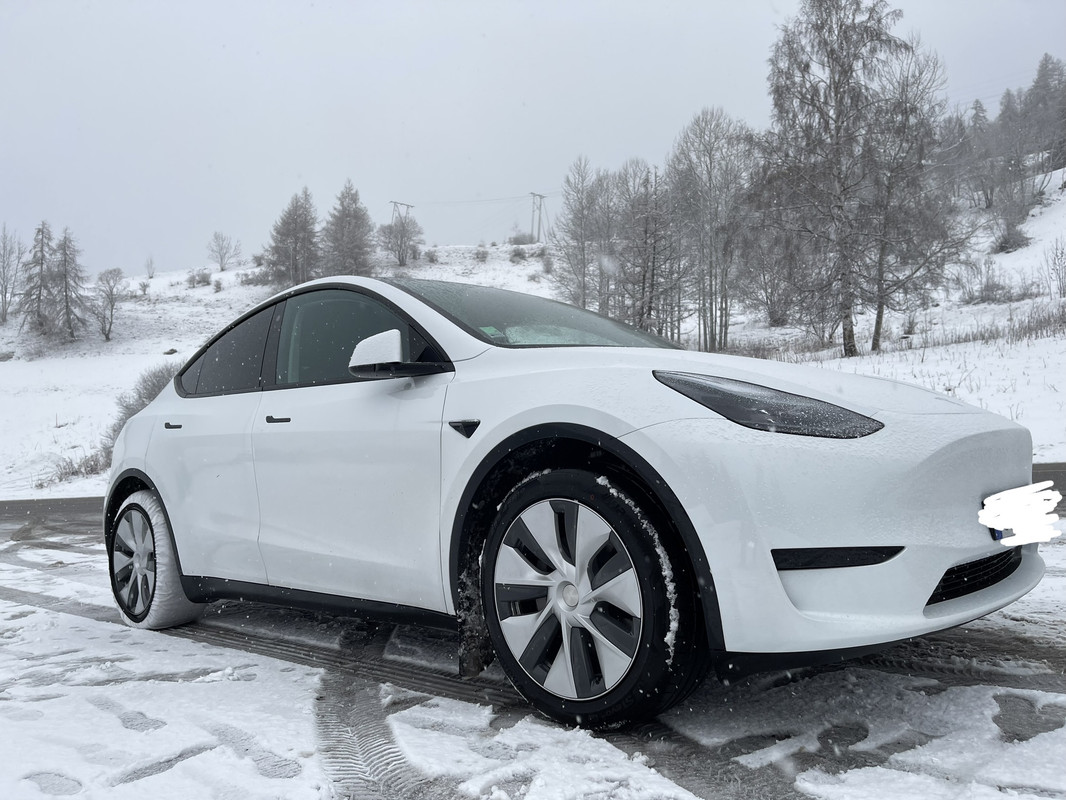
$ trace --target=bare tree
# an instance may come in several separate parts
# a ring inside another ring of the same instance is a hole
[[[676,320],[676,305],[672,301],[681,279],[681,263],[679,257],[679,246],[668,187],[659,170],[640,159],[629,159],[616,175],[619,219],[617,260],[619,267],[615,285],[623,294],[624,308],[619,316],[636,327],[663,335],[672,335]]]
[[[98,324],[99,330],[106,341],[110,341],[115,311],[118,301],[125,290],[126,284],[124,273],[120,268],[111,268],[100,273],[97,279],[95,296],[89,306],[90,311]]]
[[[870,241],[856,226],[860,204],[869,188],[869,164],[864,147],[868,127],[880,111],[881,104],[875,87],[889,59],[909,48],[907,44],[889,32],[902,14],[889,8],[885,0],[875,0],[867,5],[860,0],[804,0],[799,17],[786,24],[771,54],[770,86],[773,105],[773,125],[766,152],[779,171],[792,177],[796,203],[804,208],[806,235],[824,241],[842,333],[844,356],[858,354],[853,318],[860,301],[861,277],[857,270],[864,260],[863,249]]]
[[[977,227],[958,224],[951,183],[935,168],[938,125],[945,109],[943,72],[935,55],[924,51],[916,37],[906,50],[888,64],[878,88],[881,99],[880,112],[869,127],[864,148],[869,162],[867,195],[859,204],[858,231],[866,234],[871,245],[864,248],[864,299],[876,308],[871,350],[880,350],[885,309],[900,310],[922,297],[927,287],[941,283],[946,262],[961,259]]]
[[[414,217],[410,215],[409,209],[401,213],[396,211],[391,222],[379,226],[378,233],[378,243],[385,251],[396,259],[398,266],[405,267],[408,259],[412,252],[412,247],[417,248],[423,241],[423,229]]]
[[[561,259],[561,264],[553,270],[552,277],[568,301],[582,308],[587,308],[592,300],[593,288],[592,282],[596,265],[596,249],[595,212],[598,185],[587,158],[581,155],[572,165],[563,185],[563,205],[552,231],[551,240]]]
[[[16,234],[9,231],[5,222],[0,231],[0,324],[6,323],[9,311],[13,305],[19,283],[21,266],[25,253],[25,245]]]
[[[697,342],[700,349],[713,351],[725,348],[728,342],[731,288],[745,212],[745,197],[754,160],[747,128],[731,119],[720,109],[705,109],[694,117],[675,142],[668,170],[685,256],[692,266],[697,309]]]
[[[213,262],[218,264],[220,271],[224,271],[231,263],[239,261],[241,254],[241,246],[239,241],[235,241],[229,236],[220,231],[215,231],[212,236],[207,248],[209,257]]]

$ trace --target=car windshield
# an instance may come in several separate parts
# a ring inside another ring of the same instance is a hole
[[[676,349],[675,345],[657,336],[571,305],[513,291],[441,281],[395,278],[386,281],[418,297],[479,339],[502,347],[542,347],[597,346],[659,348]]]

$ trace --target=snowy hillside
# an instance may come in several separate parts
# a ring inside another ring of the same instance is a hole
[[[17,317],[0,329],[0,499],[103,494],[104,476],[54,483],[53,476],[64,459],[78,459],[97,444],[115,416],[115,397],[131,389],[142,371],[167,361],[178,367],[210,336],[239,313],[273,293],[270,289],[241,283],[246,271],[232,269],[210,275],[210,284],[192,287],[184,271],[130,277],[130,297],[119,304],[111,343],[90,330],[77,343],[43,346],[35,337],[19,329]],[[1033,212],[1024,230],[1033,240],[1026,249],[993,257],[992,268],[1001,281],[1016,286],[1035,283],[1045,288],[1041,297],[1008,304],[962,304],[957,290],[948,292],[935,304],[913,316],[890,314],[886,321],[886,353],[844,360],[834,357],[833,351],[792,356],[844,371],[878,375],[924,385],[1017,420],[1033,431],[1035,461],[1066,461],[1066,336],[942,345],[946,341],[1008,327],[1064,301],[1048,297],[1043,257],[1048,244],[1066,235],[1066,194],[1060,172],[1050,186],[1046,203]],[[525,247],[526,258],[514,258],[512,246],[432,246],[436,264],[426,257],[402,271],[413,276],[485,284],[551,297],[557,289],[535,245]],[[770,330],[758,319],[740,313],[730,331],[733,342],[787,342],[800,337],[800,331]],[[861,340],[868,343],[873,314],[863,314],[856,320]],[[380,256],[383,276],[399,273]]]

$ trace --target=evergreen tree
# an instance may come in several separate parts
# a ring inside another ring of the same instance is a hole
[[[359,194],[349,178],[339,194],[322,231],[322,276],[337,275],[370,275],[372,270],[370,260],[373,247],[374,227],[367,210],[360,201]]]
[[[29,323],[38,333],[47,334],[53,330],[53,319],[51,315],[51,275],[50,271],[54,252],[53,236],[48,221],[42,221],[35,231],[29,257],[23,265],[23,287],[17,310],[23,314],[23,324]]]
[[[85,313],[87,308],[86,277],[84,269],[78,260],[81,253],[70,229],[66,228],[55,246],[51,271],[53,314],[57,328],[72,340],[76,338],[77,331],[85,325]]]
[[[264,257],[271,281],[281,287],[295,286],[317,276],[320,265],[316,210],[309,190],[305,187],[300,194],[294,194],[286,208],[273,226],[271,240]]]

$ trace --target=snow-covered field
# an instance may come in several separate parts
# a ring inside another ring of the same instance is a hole
[[[379,758],[377,779],[401,762],[409,778],[385,796],[545,800],[811,796],[831,800],[938,800],[1066,797],[1066,694],[1062,678],[1066,597],[1066,544],[1061,537],[1042,547],[1050,569],[1040,588],[1007,609],[956,632],[956,640],[920,641],[875,661],[838,668],[761,675],[727,687],[710,680],[684,704],[668,713],[648,736],[598,736],[543,721],[522,707],[499,713],[488,706],[433,696],[166,634],[132,630],[120,624],[109,595],[104,549],[93,529],[68,534],[40,528],[28,539],[21,520],[0,521],[0,797],[14,800],[62,796],[97,798],[343,798],[337,780],[375,777],[365,757]],[[386,657],[455,667],[429,633],[400,628],[391,636]],[[237,619],[241,630],[281,631],[268,610],[252,610]],[[716,793],[694,793],[664,776],[667,767],[696,776]],[[300,629],[300,640],[332,640],[329,620]],[[1018,648],[1016,655],[979,652],[987,641]]]
[[[62,458],[77,458],[95,445],[114,417],[116,395],[131,389],[141,372],[166,361],[179,367],[206,339],[242,311],[272,293],[266,288],[240,284],[240,269],[212,274],[222,291],[211,285],[188,288],[185,272],[129,277],[133,296],[119,304],[111,343],[88,331],[80,342],[44,347],[20,329],[15,318],[0,331],[0,499],[103,494],[103,476],[55,484],[50,481]],[[889,352],[842,360],[824,352],[815,363],[831,368],[918,383],[1004,415],[1031,428],[1036,462],[1066,462],[1066,337],[937,345],[946,338],[994,325],[1003,326],[1066,300],[1045,297],[1009,304],[962,305],[954,294],[918,315],[915,335],[901,340],[904,315],[889,314],[886,327]],[[439,263],[419,262],[407,270],[410,275],[499,286],[551,297],[556,290],[540,259],[533,256],[512,264],[510,246],[487,247],[488,257],[483,263],[475,258],[476,247],[436,246]],[[1045,205],[1035,210],[1024,229],[1033,239],[1026,249],[994,257],[998,275],[1013,285],[1044,282],[1044,248],[1058,237],[1066,237],[1066,191],[1052,187]],[[731,332],[734,341],[794,338],[796,331],[768,330],[758,319],[740,314]],[[858,316],[857,327],[865,343],[873,321],[870,313]],[[1062,186],[1062,173],[1056,173],[1051,187]]]

